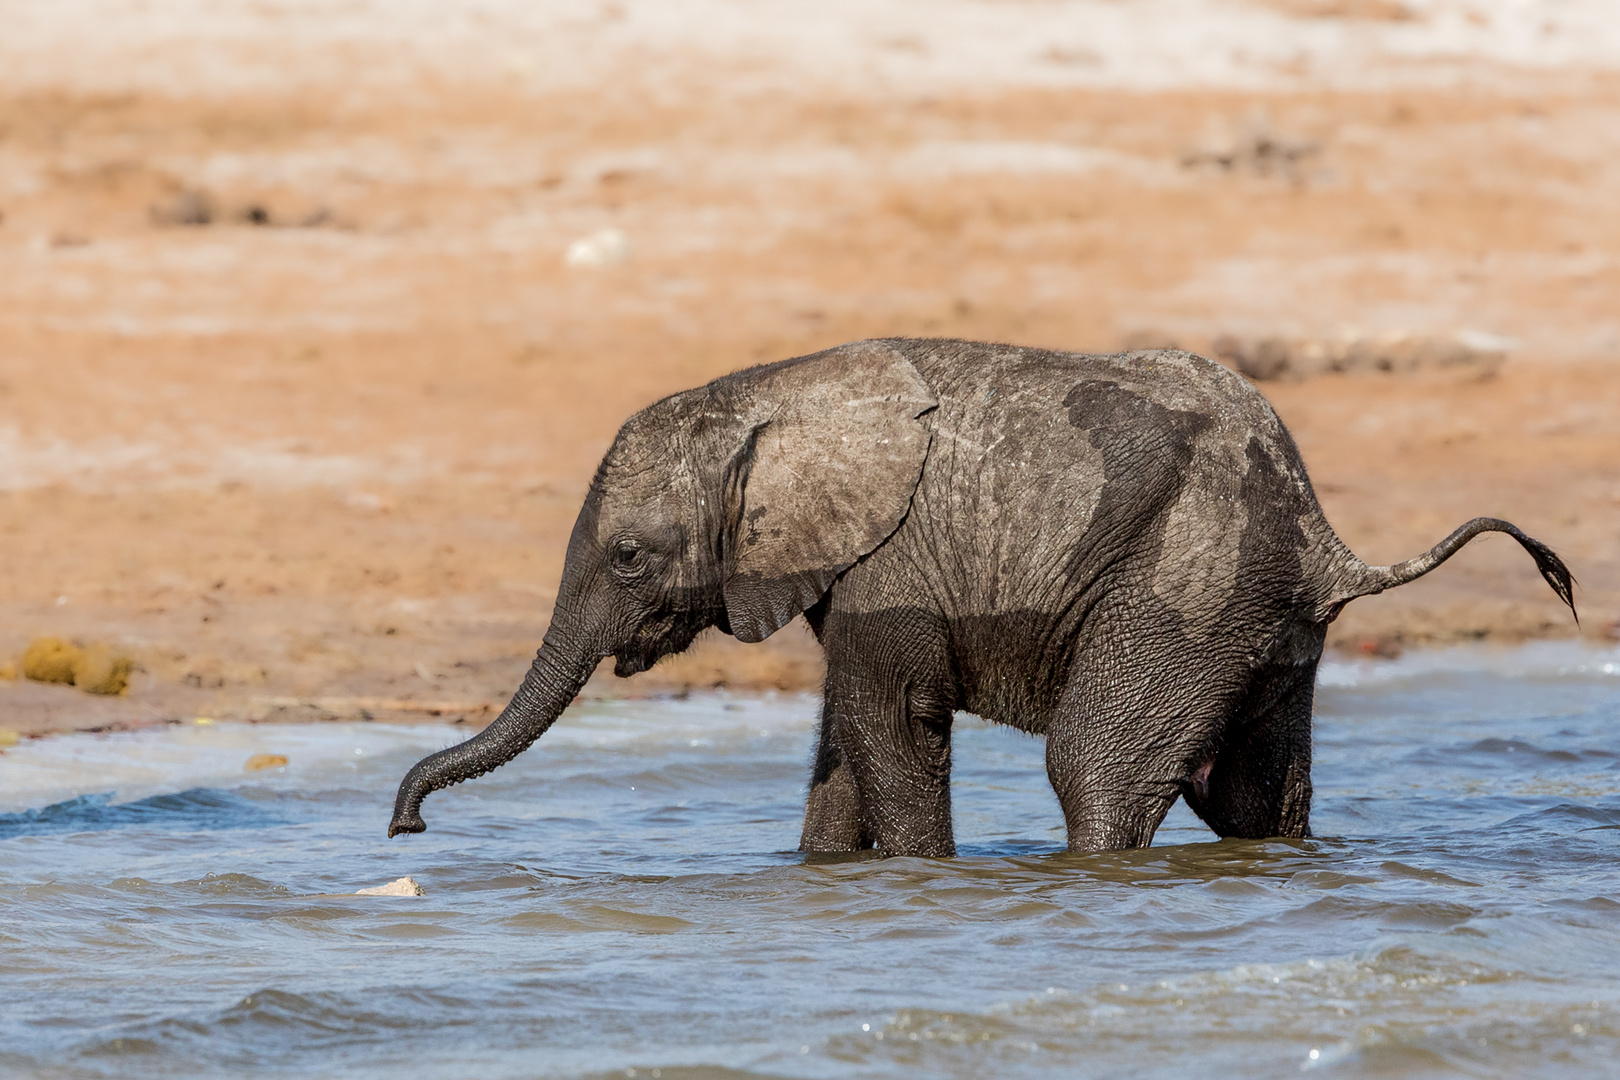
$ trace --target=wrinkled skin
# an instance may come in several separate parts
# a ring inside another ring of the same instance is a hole
[[[951,341],[866,341],[732,375],[652,405],[625,424],[596,475],[571,538],[553,621],[529,675],[497,722],[471,740],[421,761],[402,782],[389,835],[423,830],[419,805],[429,792],[490,771],[530,746],[573,698],[602,656],[614,656],[619,676],[641,672],[709,626],[757,642],[804,612],[828,656],[825,699],[801,845],[804,851],[950,856],[954,852],[949,791],[952,716],[960,710],[1046,737],[1048,775],[1064,811],[1070,849],[1094,851],[1146,845],[1178,796],[1222,837],[1309,835],[1312,692],[1327,625],[1347,602],[1425,574],[1481,531],[1509,531],[1572,609],[1570,574],[1551,551],[1505,522],[1476,518],[1423,556],[1389,568],[1362,564],[1325,522],[1293,442],[1268,404],[1241,376],[1179,350],[1096,356]]]

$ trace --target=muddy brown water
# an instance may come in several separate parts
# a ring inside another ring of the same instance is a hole
[[[794,853],[815,705],[809,698],[703,698],[579,707],[512,766],[429,800],[425,836],[384,840],[394,784],[419,754],[455,740],[449,729],[358,724],[295,726],[187,725],[134,734],[66,736],[7,749],[0,766],[0,1075],[24,1077],[257,1076],[655,1077],[1120,1076],[1620,1076],[1620,652],[1537,645],[1509,652],[1451,651],[1374,665],[1324,665],[1317,723],[1315,840],[1222,843],[1178,806],[1150,850],[1094,856],[1062,854],[1059,811],[1043,776],[1040,741],[963,717],[956,731],[957,860],[811,860]],[[428,890],[417,898],[342,895],[409,874]],[[253,753],[286,754],[286,768],[242,772]]]

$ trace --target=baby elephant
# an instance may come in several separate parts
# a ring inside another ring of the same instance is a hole
[[[1094,851],[1147,845],[1178,795],[1221,837],[1308,836],[1313,684],[1327,626],[1349,601],[1417,579],[1486,530],[1511,534],[1572,612],[1572,576],[1552,550],[1503,520],[1476,517],[1420,557],[1388,567],[1364,565],[1334,534],[1320,509],[1293,441],[1265,399],[1241,376],[1181,350],[1091,356],[954,340],[868,340],[734,374],[651,405],[625,423],[596,473],[570,539],[553,618],[534,663],[507,708],[483,733],[419,762],[401,782],[388,835],[425,829],[419,806],[430,792],[489,772],[528,748],[572,701],[602,657],[615,656],[618,676],[644,671],[712,625],[746,642],[760,642],[803,612],[826,653],[828,670],[801,849],[833,853],[872,847],[891,855],[953,855],[950,785],[952,715],[959,709],[1045,737],[1048,775],[1062,806],[1071,850]]]

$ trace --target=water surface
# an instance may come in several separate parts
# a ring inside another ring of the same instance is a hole
[[[1314,840],[1222,843],[1178,806],[1148,851],[1068,856],[1037,740],[964,717],[956,728],[957,860],[808,860],[795,853],[815,705],[811,698],[705,699],[579,707],[512,766],[429,799],[427,835],[384,840],[395,784],[417,757],[460,737],[443,727],[186,725],[141,733],[61,737],[9,749],[0,767],[0,1075],[54,1077],[231,1076],[682,1077],[1099,1076],[1618,1076],[1620,1061],[1620,654],[1547,647],[1433,654],[1384,665],[1324,665],[1316,729]],[[428,889],[419,899],[343,895],[408,873]],[[287,768],[244,774],[244,760],[261,751],[288,755]]]

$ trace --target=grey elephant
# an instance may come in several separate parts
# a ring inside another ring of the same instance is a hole
[[[533,665],[508,706],[483,733],[419,762],[401,782],[388,835],[424,830],[419,806],[430,792],[492,771],[532,745],[573,699],[602,658],[614,656],[620,677],[645,670],[713,625],[745,642],[760,642],[803,612],[826,654],[828,671],[801,849],[947,857],[954,853],[949,781],[953,714],[960,709],[1046,738],[1046,764],[1075,851],[1146,846],[1178,795],[1221,837],[1309,835],[1312,698],[1326,628],[1348,602],[1419,578],[1483,531],[1505,531],[1525,547],[1556,594],[1574,611],[1571,574],[1552,550],[1505,521],[1476,517],[1422,556],[1388,567],[1363,564],[1326,523],[1292,439],[1270,406],[1242,376],[1182,350],[1089,356],[956,340],[870,340],[733,374],[651,405],[625,423],[596,473],[571,536],[553,617]]]

